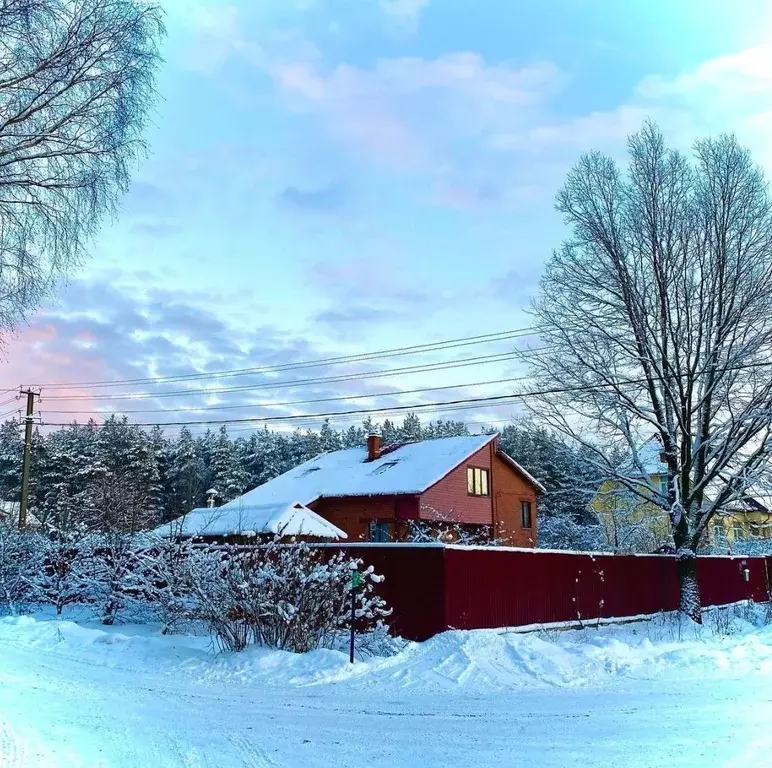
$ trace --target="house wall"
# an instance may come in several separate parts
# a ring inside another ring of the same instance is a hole
[[[494,524],[496,535],[510,545],[520,547],[535,547],[538,539],[538,493],[532,484],[528,481],[508,463],[494,452],[492,458],[492,481]],[[531,506],[532,528],[527,530],[522,527],[521,502],[529,501]]]
[[[635,495],[622,484],[615,481],[606,481],[599,488],[591,503],[591,507],[604,529],[608,545],[616,549],[627,550],[633,540],[653,551],[659,547],[672,542],[669,517],[667,511]],[[651,479],[656,485],[659,481],[659,476],[655,475]]]
[[[467,493],[467,467],[478,467],[488,469],[490,474],[492,463],[493,441],[474,454],[423,493],[420,502],[420,518],[424,520],[444,520],[472,524],[493,525],[493,509],[492,496],[472,496]]]
[[[371,520],[387,520],[392,521],[391,532],[392,537],[399,537],[399,531],[396,522],[396,509],[398,497],[390,496],[373,496],[371,497],[339,498],[323,498],[309,505],[313,510],[347,533],[349,542],[367,541],[369,537],[368,527]]]

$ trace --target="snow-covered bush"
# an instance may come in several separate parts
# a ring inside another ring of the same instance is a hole
[[[94,606],[103,624],[112,625],[121,615],[129,615],[133,620],[141,619],[153,611],[154,601],[158,593],[156,588],[157,574],[157,553],[143,542],[138,541],[135,536],[120,531],[92,537],[93,552],[88,573],[88,599]]]
[[[92,538],[83,529],[75,528],[68,531],[53,530],[45,534],[39,534],[36,538],[38,561],[35,573],[30,575],[30,584],[34,602],[53,605],[58,615],[62,613],[65,606],[89,601],[90,596],[92,561],[94,550]]]
[[[303,652],[322,647],[333,647],[350,625],[353,572],[361,583],[354,593],[355,615],[358,629],[368,629],[376,625],[389,613],[384,602],[375,593],[375,585],[383,579],[375,574],[372,567],[364,568],[362,562],[339,553],[331,557],[323,550],[301,543],[287,545],[276,542],[251,548],[226,547],[201,549],[189,562],[197,618],[203,620],[214,634],[221,648],[229,650],[241,650],[252,644]]]
[[[546,549],[557,549],[573,551],[604,551],[610,549],[603,527],[596,524],[581,524],[566,516],[545,516],[539,518],[538,539],[538,547]]]
[[[36,533],[28,531],[20,531],[12,524],[0,525],[0,615],[22,613],[28,610],[34,601],[33,579],[42,564],[40,538]]]

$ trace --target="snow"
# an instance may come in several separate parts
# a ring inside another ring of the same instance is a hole
[[[735,766],[767,763],[772,740],[768,724],[772,709],[772,629],[735,618],[734,634],[725,636],[703,629],[658,620],[574,631],[525,634],[494,630],[444,633],[426,642],[407,644],[397,655],[348,664],[345,653],[323,650],[301,655],[257,648],[238,654],[211,654],[207,637],[162,636],[144,625],[104,629],[89,623],[35,616],[0,619],[0,763],[4,768],[78,766],[342,766],[502,766]]]
[[[347,534],[307,507],[297,502],[283,502],[259,505],[249,505],[240,502],[215,508],[196,508],[181,519],[159,527],[152,533],[163,536],[170,534],[186,536],[244,534],[280,534],[286,536],[310,536],[328,539],[346,539]]]
[[[367,461],[367,448],[359,447],[327,453],[310,460],[252,490],[223,506],[263,504],[279,502],[295,497],[305,504],[309,504],[321,497],[338,497],[407,494],[419,494],[438,481],[467,458],[493,440],[496,435],[476,435],[445,438],[405,444],[371,462]]]

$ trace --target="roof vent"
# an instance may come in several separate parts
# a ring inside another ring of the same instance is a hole
[[[309,475],[313,473],[314,472],[319,471],[321,468],[317,466],[313,466],[305,470],[300,476],[300,477],[304,477]]]

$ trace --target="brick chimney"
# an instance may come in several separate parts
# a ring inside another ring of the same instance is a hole
[[[372,432],[367,435],[367,447],[368,461],[372,461],[380,458],[381,452],[381,437],[379,433]]]

